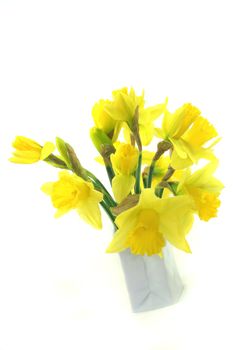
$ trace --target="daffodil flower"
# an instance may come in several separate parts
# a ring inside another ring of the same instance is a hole
[[[155,196],[153,190],[150,188],[142,190],[138,204],[132,208],[125,211],[118,216],[115,222],[118,228],[111,243],[107,249],[108,253],[120,252],[129,248],[133,254],[150,255],[162,253],[162,248],[166,245],[166,240],[178,248],[186,252],[191,252],[188,243],[185,238],[192,226],[193,220],[192,202],[188,196],[179,196],[171,198],[164,198],[160,199]]]
[[[213,176],[214,172],[217,166],[217,160],[213,153],[213,147],[219,140],[217,132],[207,119],[202,116],[198,108],[189,103],[185,104],[172,113],[167,110],[167,99],[162,103],[147,107],[145,106],[144,91],[138,96],[133,88],[124,88],[112,91],[112,99],[101,99],[93,106],[92,113],[94,124],[90,131],[90,137],[100,156],[96,160],[105,166],[114,197],[109,192],[101,181],[90,171],[82,166],[72,146],[60,138],[56,138],[56,147],[59,153],[58,157],[53,154],[55,147],[51,142],[47,142],[43,145],[23,136],[18,136],[13,143],[15,150],[11,162],[29,164],[43,160],[50,165],[66,170],[59,173],[59,177],[57,181],[44,184],[41,189],[51,197],[52,204],[56,209],[55,218],[75,209],[82,219],[97,229],[102,228],[100,206],[104,209],[114,226],[117,230],[106,252],[120,252],[129,248],[133,254],[150,255],[157,254],[162,257],[163,248],[167,242],[186,252],[191,252],[186,237],[192,225],[194,214],[198,215],[201,220],[207,221],[216,216],[220,202],[219,196],[223,187],[222,183]],[[203,158],[211,162],[194,173],[191,167]],[[142,147],[150,144],[154,136],[163,139],[150,151]],[[154,122],[163,114],[161,128],[155,127]]]
[[[51,182],[47,183],[42,186],[42,191],[47,194],[51,196],[52,205],[57,209],[55,217],[59,217],[63,215],[71,210],[75,209],[78,213],[82,219],[94,227],[98,229],[102,228],[101,214],[100,210],[99,205],[103,198],[103,194],[95,190],[92,183],[84,180],[80,177],[67,171],[61,171],[59,174],[59,180],[55,182]]]
[[[98,101],[100,102],[95,103],[95,104],[92,109],[92,113],[93,119],[97,128],[104,131],[107,134],[111,133],[114,129],[116,124],[116,121],[113,119],[111,117],[107,112],[105,109],[106,104],[112,103],[109,101],[111,100],[104,100],[102,99]]]
[[[157,136],[170,141],[173,146],[173,150],[171,158],[171,166],[175,169],[183,169],[190,166],[195,163],[201,158],[205,158],[211,160],[215,158],[212,153],[211,149],[218,140],[217,138],[212,144],[207,147],[204,147],[206,143],[214,138],[218,135],[214,127],[209,123],[207,119],[203,118],[199,109],[188,103],[176,110],[174,114],[172,114],[166,111],[163,119],[162,128],[156,128],[155,131]]]
[[[164,103],[149,107],[145,108],[144,91],[141,96],[137,96],[133,88],[128,91],[127,87],[119,90],[113,91],[113,102],[109,102],[105,107],[105,111],[111,116],[111,118],[117,121],[121,121],[124,128],[126,141],[129,142],[130,138],[130,134],[132,133],[133,121],[135,114],[136,108],[138,108],[139,114],[138,125],[139,123],[139,132],[141,140],[143,145],[148,145],[151,141],[154,136],[154,128],[153,123],[164,111],[167,103],[167,99]]]
[[[55,147],[53,143],[49,142],[47,142],[42,146],[33,140],[29,138],[22,136],[17,136],[12,144],[12,146],[16,149],[13,153],[13,157],[9,159],[10,161],[14,163],[25,164],[30,164],[35,163],[41,160],[44,160],[54,151]]]
[[[152,140],[155,135],[154,126],[154,122],[157,118],[163,114],[167,104],[167,100],[164,101],[166,102],[159,104],[155,105],[151,107],[143,108],[139,108],[139,118],[138,122],[139,126],[139,132],[142,145],[146,146],[150,144]],[[129,126],[126,124],[124,124],[124,136],[127,142],[131,141],[130,140],[130,136],[131,132]]]
[[[127,88],[121,88],[123,89],[112,91],[113,101],[111,101],[107,104],[105,106],[105,111],[110,115],[112,119],[117,121],[126,122],[131,128],[135,112],[135,111],[137,107],[142,108],[144,107],[144,92],[141,96],[137,96],[133,88],[131,88],[129,92]]]
[[[207,221],[212,218],[217,216],[217,211],[220,204],[219,196],[223,188],[223,184],[217,179],[213,175],[217,167],[217,162],[211,162],[204,167],[198,170],[191,174],[190,170],[187,170],[177,189],[178,194],[187,194],[193,199],[194,203],[195,209],[201,220]]]
[[[104,100],[102,99],[95,103],[95,104],[92,109],[92,115],[95,125],[96,128],[100,130],[104,133],[114,142],[115,142],[119,134],[121,127],[122,123],[112,118],[106,107],[112,104],[112,101],[108,100]]]
[[[115,199],[119,203],[130,193],[133,188],[135,183],[135,179],[134,175],[133,175],[136,169],[138,160],[138,150],[133,146],[129,144],[117,142],[113,145],[116,149],[116,152],[111,155],[111,160],[115,175],[112,181],[112,187]]]

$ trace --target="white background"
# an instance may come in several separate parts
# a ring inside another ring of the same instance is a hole
[[[58,0],[22,1],[0,0],[0,203],[0,350],[23,350],[126,349],[161,350],[232,349],[232,314],[233,310],[232,255],[232,89],[233,74],[232,35],[233,31],[231,1],[146,1],[97,1],[62,1]],[[76,214],[72,213],[58,220],[53,219],[54,210],[49,200],[40,190],[42,183],[57,179],[57,170],[42,163],[30,166],[15,165],[8,162],[11,151],[11,143],[16,134],[28,136],[42,143],[59,135],[74,146],[83,164],[107,181],[105,174],[93,160],[96,154],[89,139],[89,129],[92,124],[91,109],[96,99],[109,97],[112,90],[126,85],[135,87],[139,93],[144,87],[148,103],[161,102],[168,95],[171,109],[190,101],[199,107],[205,116],[215,125],[223,139],[216,148],[222,164],[217,174],[225,184],[219,217],[207,223],[197,222],[188,238],[194,254],[190,255],[175,251],[177,261],[186,289],[181,300],[177,305],[160,310],[141,314],[131,313],[123,275],[117,255],[106,255],[105,249],[111,239],[111,226],[104,215],[104,231],[95,231],[80,221]]]

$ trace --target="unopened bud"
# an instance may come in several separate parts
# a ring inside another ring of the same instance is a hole
[[[105,132],[95,127],[92,127],[90,131],[90,136],[93,143],[96,148],[100,154],[101,154],[103,147],[105,147],[107,145],[112,146],[113,148],[112,141],[107,135]]]
[[[89,179],[88,178],[85,169],[82,167],[80,162],[76,155],[75,151],[74,150],[70,145],[66,143],[67,151],[69,156],[70,162],[72,166],[72,170],[73,170],[75,174],[81,177],[85,180]]]

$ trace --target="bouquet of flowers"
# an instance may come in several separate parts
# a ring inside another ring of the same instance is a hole
[[[57,181],[45,183],[41,190],[51,197],[52,204],[56,209],[55,217],[60,217],[74,208],[81,218],[97,229],[102,229],[101,208],[107,213],[115,228],[115,233],[106,251],[111,253],[129,250],[131,254],[145,256],[159,255],[160,260],[163,256],[163,249],[167,242],[179,249],[189,253],[191,251],[186,237],[192,226],[196,214],[202,221],[207,221],[216,216],[220,204],[219,195],[224,185],[213,175],[219,163],[213,152],[213,147],[219,140],[216,129],[202,115],[198,108],[188,102],[173,112],[168,111],[166,99],[163,103],[145,107],[144,93],[138,96],[133,89],[123,88],[112,92],[112,99],[100,100],[93,106],[92,113],[94,125],[90,132],[91,139],[99,154],[97,161],[105,167],[112,189],[111,194],[98,178],[80,162],[72,146],[60,138],[56,137],[56,145],[48,141],[43,145],[25,137],[17,136],[13,144],[15,150],[10,160],[16,163],[31,164],[42,160],[51,165],[63,169],[59,173]],[[147,145],[153,145],[149,151]],[[157,138],[157,146],[153,146]]]

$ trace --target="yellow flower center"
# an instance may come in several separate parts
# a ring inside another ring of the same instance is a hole
[[[127,242],[127,246],[129,246],[133,254],[150,255],[161,253],[161,249],[165,244],[165,242],[162,235],[159,231],[158,224],[159,226],[159,217],[155,210],[151,209],[143,209],[139,214],[137,223],[134,229],[129,236]]]
[[[195,202],[198,213],[199,216],[201,220],[208,221],[211,217],[216,217],[217,213],[217,210],[220,205],[220,201],[218,197],[218,194],[210,193],[198,188],[191,188],[193,189],[189,189],[189,192],[193,198]]]
[[[209,122],[209,121],[202,117],[198,117],[194,122],[191,128],[184,136],[184,140],[186,141],[195,148],[195,147],[199,147],[211,139],[217,136],[217,132],[213,126]]]
[[[90,187],[85,183],[80,183],[76,190],[76,195],[77,201],[83,201],[87,199],[90,193]]]
[[[87,199],[90,193],[90,188],[85,182],[81,182],[73,181],[73,179],[63,178],[58,181],[54,183],[53,187],[52,200],[54,207],[58,209],[63,208],[61,207],[77,208],[81,202]]]
[[[111,156],[111,161],[112,159],[113,166],[117,173],[124,175],[128,175],[132,174],[135,170],[137,165],[138,159],[138,152],[136,148],[129,144],[120,144],[117,148],[116,153]]]

